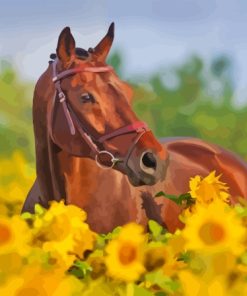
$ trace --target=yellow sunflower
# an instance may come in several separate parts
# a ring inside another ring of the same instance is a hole
[[[19,216],[14,216],[10,218],[7,218],[3,216],[0,216],[0,255],[12,253],[16,253],[24,256],[28,253],[29,249],[29,243],[31,239],[31,233],[25,221]]]
[[[9,211],[9,210],[6,204],[4,203],[0,200],[0,216],[7,216]],[[1,196],[0,198],[1,200]]]
[[[189,193],[191,194],[192,198],[195,198],[197,202],[204,204],[208,204],[215,200],[219,199],[225,201],[227,201],[229,198],[228,188],[227,185],[219,180],[221,176],[222,175],[216,176],[215,175],[216,171],[212,171],[207,177],[203,178],[199,176],[198,175],[190,179],[189,185],[190,189]]]
[[[180,282],[181,282],[183,293],[182,295],[187,296],[216,296],[214,295],[221,296],[230,295],[232,294],[228,294],[229,290],[225,279],[223,276],[216,276],[213,278],[209,280],[207,280],[201,276],[199,276],[187,270],[183,270],[185,271],[182,271],[178,274]]]
[[[35,178],[35,169],[27,162],[22,154],[18,150],[12,154],[10,159],[4,158],[0,159],[0,168],[1,166],[0,175],[0,181],[1,179],[0,188],[0,199],[5,202],[11,203],[15,206],[20,203],[22,204],[29,189]]]
[[[175,256],[177,256],[181,253],[185,251],[185,247],[184,249],[185,244],[185,240],[183,236],[181,234],[181,230],[179,229],[177,229],[175,233],[172,234],[168,234],[167,237],[168,238],[167,245],[168,246],[171,248],[172,252]]]
[[[42,248],[45,252],[49,252],[52,258],[65,263],[68,268],[77,256],[82,257],[84,252],[93,248],[96,235],[90,230],[88,225],[84,222],[86,218],[86,213],[76,206],[71,205],[65,206],[63,202],[53,202],[48,210],[42,215],[35,218],[34,225],[34,245]]]
[[[121,230],[118,237],[110,242],[106,248],[107,257],[106,255],[105,261],[108,273],[111,277],[117,279],[122,280],[128,282],[137,280],[140,276],[145,270],[144,265],[144,245],[146,237],[143,233],[143,227],[134,223],[131,223],[124,226]]]
[[[162,244],[161,242],[156,242],[154,243],[150,243],[146,251],[145,252],[145,267],[148,272],[150,272],[156,269],[161,268],[163,272],[166,276],[172,276],[177,273],[179,269],[183,268],[185,266],[184,262],[180,261],[177,260],[177,256],[174,254],[173,249],[171,246]]]
[[[1,283],[0,288],[0,295],[17,296],[46,296],[50,295],[57,296],[61,295],[66,296],[70,296],[72,295],[77,296],[81,295],[82,291],[83,285],[80,280],[79,280],[73,276],[67,276],[62,273],[55,272],[52,270],[47,271],[38,267],[32,266],[28,266],[18,275],[10,276],[5,282]]]
[[[183,293],[182,295],[187,296],[198,296],[196,295],[205,296],[225,296],[227,295],[232,296],[243,295],[247,295],[247,282],[240,277],[234,272],[230,273],[220,273],[215,271],[214,273],[208,274],[208,270],[203,274],[194,273],[188,270],[183,270],[178,273],[178,277],[180,281]],[[223,270],[223,266],[221,269]]]
[[[182,236],[186,239],[185,247],[189,250],[196,250],[204,252],[214,252],[230,250],[235,254],[240,254],[243,250],[243,244],[246,233],[245,229],[241,221],[237,216],[235,211],[222,201],[216,200],[207,207],[198,204],[196,210],[196,214],[192,215],[187,221],[186,225],[182,232]]]
[[[100,277],[105,274],[106,270],[105,262],[104,257],[103,250],[96,249],[96,250],[89,255],[87,259],[87,263],[90,265],[92,269],[91,276],[94,280]]]

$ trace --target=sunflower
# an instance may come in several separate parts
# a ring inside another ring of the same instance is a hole
[[[186,239],[185,247],[189,250],[195,250],[205,252],[215,252],[227,250],[227,251],[231,251],[235,254],[240,254],[243,250],[243,243],[246,232],[241,220],[237,216],[235,211],[222,201],[217,200],[205,207],[199,204],[196,207],[196,214],[191,216],[187,221],[186,225],[182,232],[182,236]]]
[[[216,176],[215,175],[216,171],[212,171],[207,177],[203,178],[199,177],[198,175],[190,179],[189,185],[190,189],[189,193],[191,194],[192,198],[195,198],[197,202],[204,204],[208,204],[215,200],[219,199],[224,201],[228,201],[229,197],[228,189],[227,185],[219,180],[221,176],[222,175]]]
[[[28,253],[29,249],[29,243],[31,239],[31,234],[29,229],[26,223],[21,217],[17,216],[13,216],[12,218],[8,218],[1,216],[0,217],[0,255],[8,254],[13,253],[17,253],[24,256]]]
[[[51,257],[59,261],[64,262],[67,267],[69,267],[77,256],[82,257],[84,252],[93,248],[95,239],[95,233],[90,230],[88,225],[84,222],[86,218],[86,213],[79,208],[73,205],[65,206],[62,201],[58,203],[53,201],[50,208],[43,215],[35,217],[34,226],[34,245],[42,248],[46,252],[50,253]]]
[[[183,270],[178,273],[178,277],[180,281],[184,296],[195,296],[199,295],[206,296],[223,296],[227,295],[231,296],[242,295],[247,295],[247,283],[244,279],[237,275],[233,268],[232,273],[228,270],[224,272],[224,266],[221,266],[222,272],[214,270],[214,272],[210,272],[209,273],[207,269],[204,273],[194,273],[188,270]],[[211,266],[211,270],[214,268]],[[221,264],[223,265],[224,260]]]
[[[230,291],[228,290],[226,281],[224,277],[222,276],[216,276],[210,280],[206,280],[206,279],[191,272],[187,270],[186,270],[179,272],[178,276],[182,286],[183,294],[181,295],[188,296],[199,296],[197,295],[206,296],[215,296],[215,295],[219,296],[232,295],[227,293]]]
[[[92,269],[91,276],[94,280],[100,277],[105,274],[106,270],[105,262],[103,254],[103,250],[96,249],[96,250],[89,255],[87,259],[87,263],[89,264]]]
[[[118,237],[110,242],[106,248],[107,257],[106,255],[105,261],[108,273],[111,277],[117,279],[128,282],[137,280],[140,276],[145,270],[144,265],[144,245],[146,237],[143,233],[143,227],[134,223],[131,223],[124,226],[121,230]]]
[[[67,276],[63,273],[54,272],[53,270],[45,270],[35,266],[29,266],[24,268],[20,274],[9,277],[7,280],[0,285],[0,295],[17,296],[31,296],[35,295],[40,296],[45,296],[50,295],[57,296],[61,295],[66,296],[77,295],[81,295],[83,285],[80,280],[79,280],[73,276]]]
[[[22,154],[18,150],[12,154],[11,159],[7,159],[1,158],[0,161],[0,168],[1,166],[0,177],[1,182],[0,191],[0,197],[4,202],[11,203],[15,206],[20,203],[22,204],[26,195],[26,194],[29,189],[35,178],[35,169],[27,162]]]
[[[165,245],[159,242],[154,242],[156,243],[150,243],[146,251],[145,252],[145,267],[148,272],[161,268],[165,276],[173,276],[177,271],[185,266],[183,262],[177,260],[177,256],[175,255],[173,251],[174,251],[172,247],[168,245]]]

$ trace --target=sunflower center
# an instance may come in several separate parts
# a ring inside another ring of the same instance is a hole
[[[0,224],[0,245],[3,245],[10,240],[11,236],[11,232],[9,228],[5,225],[4,224]]]
[[[134,261],[136,259],[137,253],[136,248],[132,245],[127,243],[123,245],[122,245],[119,251],[119,258],[120,262],[124,265],[127,265]]]
[[[223,240],[225,236],[225,231],[223,227],[219,223],[215,222],[209,222],[202,225],[199,230],[199,235],[203,242],[208,245],[212,245],[217,243]]]

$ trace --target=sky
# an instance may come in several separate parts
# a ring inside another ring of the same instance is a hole
[[[125,63],[124,68],[126,77],[136,74],[146,74],[151,73],[165,66],[180,64],[189,56],[193,54],[198,54],[208,60],[222,53],[231,57],[234,62],[234,79],[236,87],[235,98],[240,102],[247,101],[247,38],[246,34],[247,22],[247,0],[209,0],[205,1],[201,0],[127,0],[123,1],[111,0],[55,0],[51,1],[45,0],[0,0],[0,57],[11,59],[16,65],[23,78],[36,81],[46,68],[50,53],[55,51],[58,35],[65,26],[70,26],[78,46],[86,48],[95,46],[106,32],[111,22],[115,21],[115,38],[112,51],[119,49],[123,50]]]

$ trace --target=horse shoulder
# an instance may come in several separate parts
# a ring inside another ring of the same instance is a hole
[[[231,201],[232,203],[236,202],[237,197],[241,196],[247,199],[247,166],[245,162],[235,154],[216,145],[208,143],[199,139],[180,137],[182,138],[170,138],[162,139],[161,142],[168,151],[169,155],[169,163],[165,180],[151,188],[152,196],[159,191],[173,195],[179,195],[187,192],[190,190],[189,185],[190,178],[196,175],[199,175],[203,177],[207,176],[210,172],[215,170],[217,175],[222,173],[221,180],[229,185],[229,191],[231,195]],[[183,224],[179,218],[181,212],[181,208],[173,202],[162,197],[158,197],[154,199],[157,206],[155,209],[156,213],[153,219],[157,221],[162,220],[169,231],[173,232],[178,228],[182,228]],[[150,214],[148,214],[150,205],[146,203],[145,207],[147,214],[151,219]]]
[[[163,139],[162,143],[166,148],[170,156],[170,164],[168,170],[168,179],[173,177],[173,184],[177,184],[179,191],[188,189],[189,179],[195,175],[201,175],[203,178],[211,172],[215,170],[217,175],[222,174],[221,180],[229,185],[229,190],[234,199],[239,196],[247,198],[247,163],[234,153],[214,144],[208,143],[202,140],[193,138],[170,138],[168,139]],[[174,182],[175,179],[178,182]],[[181,185],[182,182],[184,186]]]

